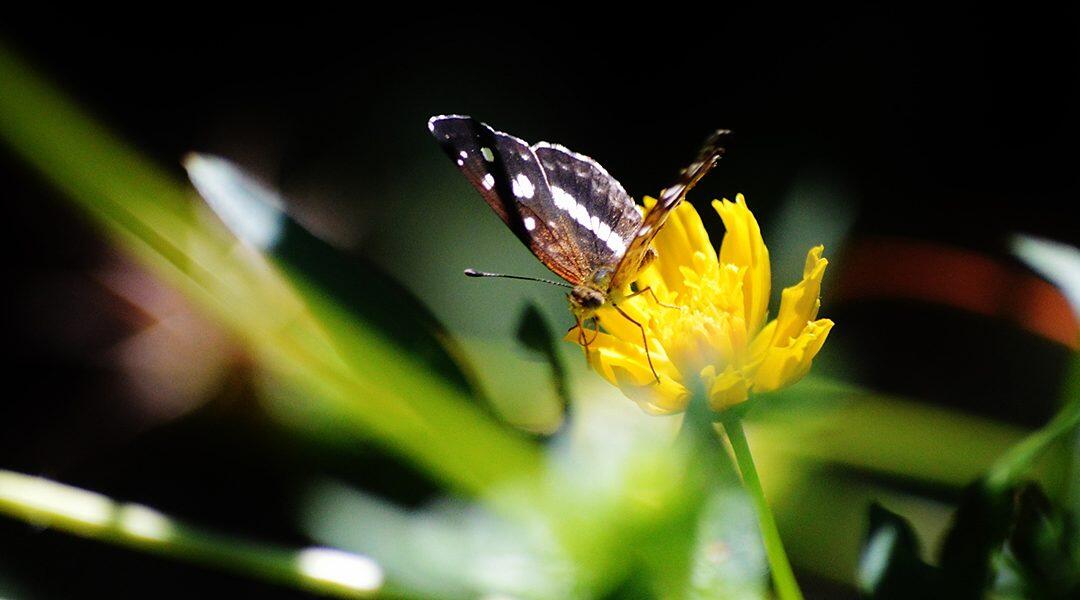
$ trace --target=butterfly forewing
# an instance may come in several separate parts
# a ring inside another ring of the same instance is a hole
[[[701,178],[705,176],[725,153],[725,146],[730,136],[730,130],[717,130],[706,140],[694,161],[681,172],[675,184],[663,190],[655,205],[646,213],[628,246],[627,250],[615,270],[611,285],[614,290],[630,283],[636,278],[640,264],[652,241],[670,214],[678,205]]]
[[[672,211],[724,153],[724,144],[730,132],[720,129],[708,139],[693,163],[681,172],[676,183],[663,191],[655,206],[642,217],[634,201],[608,172],[595,161],[558,145],[541,142],[531,147],[519,138],[497,131],[471,117],[449,115],[432,117],[429,121],[429,129],[450,157],[496,213],[548,268],[574,285],[583,284],[606,293],[627,285],[635,278],[651,242]]]
[[[556,208],[560,211],[560,228],[571,232],[579,250],[585,254],[594,274],[603,270],[610,275],[624,255],[641,221],[641,215],[634,202],[621,185],[600,165],[589,157],[572,152],[563,146],[541,142],[534,145],[533,149],[545,172]]]
[[[573,284],[581,283],[591,273],[588,258],[578,248],[572,231],[565,229],[570,226],[554,199],[545,174],[535,153],[524,141],[493,129],[471,117],[451,115],[432,117],[429,121],[429,130],[446,152],[494,211],[549,269]]]

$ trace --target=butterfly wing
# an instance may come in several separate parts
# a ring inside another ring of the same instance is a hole
[[[642,218],[633,200],[618,181],[593,159],[573,152],[562,146],[545,142],[534,144],[533,149],[546,175],[556,207],[560,210],[561,228],[571,232],[590,266],[592,278],[598,275],[610,277],[625,254]]]
[[[571,226],[554,198],[546,176],[534,151],[522,140],[494,129],[468,116],[446,115],[432,117],[428,123],[429,130],[449,156],[494,211],[543,264],[561,277],[574,284],[582,283],[590,273],[589,258],[577,247]]]
[[[642,260],[652,241],[663,225],[670,213],[679,205],[686,195],[712,168],[723,155],[731,134],[730,130],[717,130],[706,140],[694,161],[686,168],[682,170],[676,183],[662,191],[656,203],[646,214],[628,244],[628,248],[615,270],[611,283],[612,289],[618,289],[628,284],[636,278]]]

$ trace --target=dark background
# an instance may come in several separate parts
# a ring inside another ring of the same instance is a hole
[[[888,233],[976,251],[1019,270],[1004,245],[1008,233],[1026,232],[1077,244],[1080,225],[1077,208],[1078,57],[1076,20],[1069,14],[962,13],[803,15],[682,14],[648,19],[530,4],[498,19],[487,13],[416,7],[411,16],[299,17],[284,23],[101,26],[50,21],[0,25],[0,38],[139,149],[180,175],[179,158],[191,149],[228,155],[286,192],[299,218],[324,237],[395,272],[433,306],[442,300],[428,274],[455,278],[459,268],[482,260],[504,269],[490,248],[515,244],[442,158],[424,128],[428,115],[468,113],[530,141],[553,140],[599,159],[636,197],[662,189],[708,131],[727,126],[737,132],[728,160],[695,194],[700,199],[745,193],[763,224],[783,213],[783,200],[807,185],[837,199],[831,207],[848,219],[838,243]],[[102,356],[154,319],[99,284],[101,269],[132,268],[47,186],[3,147],[0,172],[9,212],[3,236],[8,297],[9,397],[0,409],[0,465],[157,506],[174,514],[263,539],[303,544],[288,517],[295,483],[316,470],[336,473],[401,502],[418,502],[431,485],[402,465],[362,448],[344,456],[271,434],[246,406],[252,401],[242,354],[218,331],[230,368],[211,400],[174,419],[139,413],[129,375]],[[1056,388],[1069,350],[1014,326],[949,307],[890,300],[828,305],[826,315],[840,323],[830,340],[838,355],[870,357],[856,370],[825,364],[825,370],[881,388],[1028,426],[1046,420]],[[0,521],[0,564],[38,597],[89,596],[189,595],[201,591],[292,596],[264,585]],[[448,309],[440,315],[454,331],[481,336],[505,336],[509,321]],[[442,220],[448,196],[462,203],[454,229]],[[423,194],[444,182],[455,182],[454,196]],[[470,245],[490,233],[493,245],[469,254]],[[802,221],[828,221],[836,215],[809,213]],[[706,219],[715,236],[720,222]]]

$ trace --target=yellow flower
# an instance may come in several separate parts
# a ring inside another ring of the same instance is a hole
[[[596,335],[587,330],[589,365],[652,414],[669,414],[686,409],[693,387],[706,390],[711,408],[718,411],[747,400],[750,391],[765,392],[791,385],[805,375],[833,325],[830,319],[817,319],[821,282],[827,262],[822,256],[823,246],[812,248],[807,255],[802,282],[784,289],[777,317],[766,323],[771,282],[768,253],[757,222],[741,194],[734,201],[712,202],[726,228],[719,253],[715,252],[696,210],[686,201],[674,211],[653,243],[659,257],[637,277],[637,289],[651,288],[659,303],[648,292],[618,301],[619,307],[644,326],[652,361],[660,380],[656,382],[642,343],[641,330],[608,306],[596,313],[604,331]],[[574,327],[565,339],[579,343],[579,333]],[[647,208],[656,202],[646,197]]]

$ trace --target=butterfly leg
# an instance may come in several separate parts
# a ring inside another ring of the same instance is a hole
[[[590,359],[589,348],[591,341],[587,339],[583,322],[579,317],[575,317],[577,323],[576,327],[578,330],[578,342],[584,349],[586,361],[589,362]],[[595,336],[593,340],[595,342]]]
[[[626,296],[627,299],[632,298],[644,293],[647,292],[651,295],[654,301],[660,306],[667,308],[671,308],[683,310],[683,307],[662,303],[651,288],[651,285],[644,288],[636,291]]]
[[[638,327],[642,335],[643,345],[650,369],[657,383],[660,383],[660,379],[651,359],[651,355],[648,348],[648,342],[646,333],[643,325],[631,317],[617,305],[613,304],[611,305],[626,319]]]
[[[594,335],[591,340],[586,343],[591,344],[597,339],[600,332],[599,330],[600,326],[599,321],[595,316],[593,319],[594,331]]]

